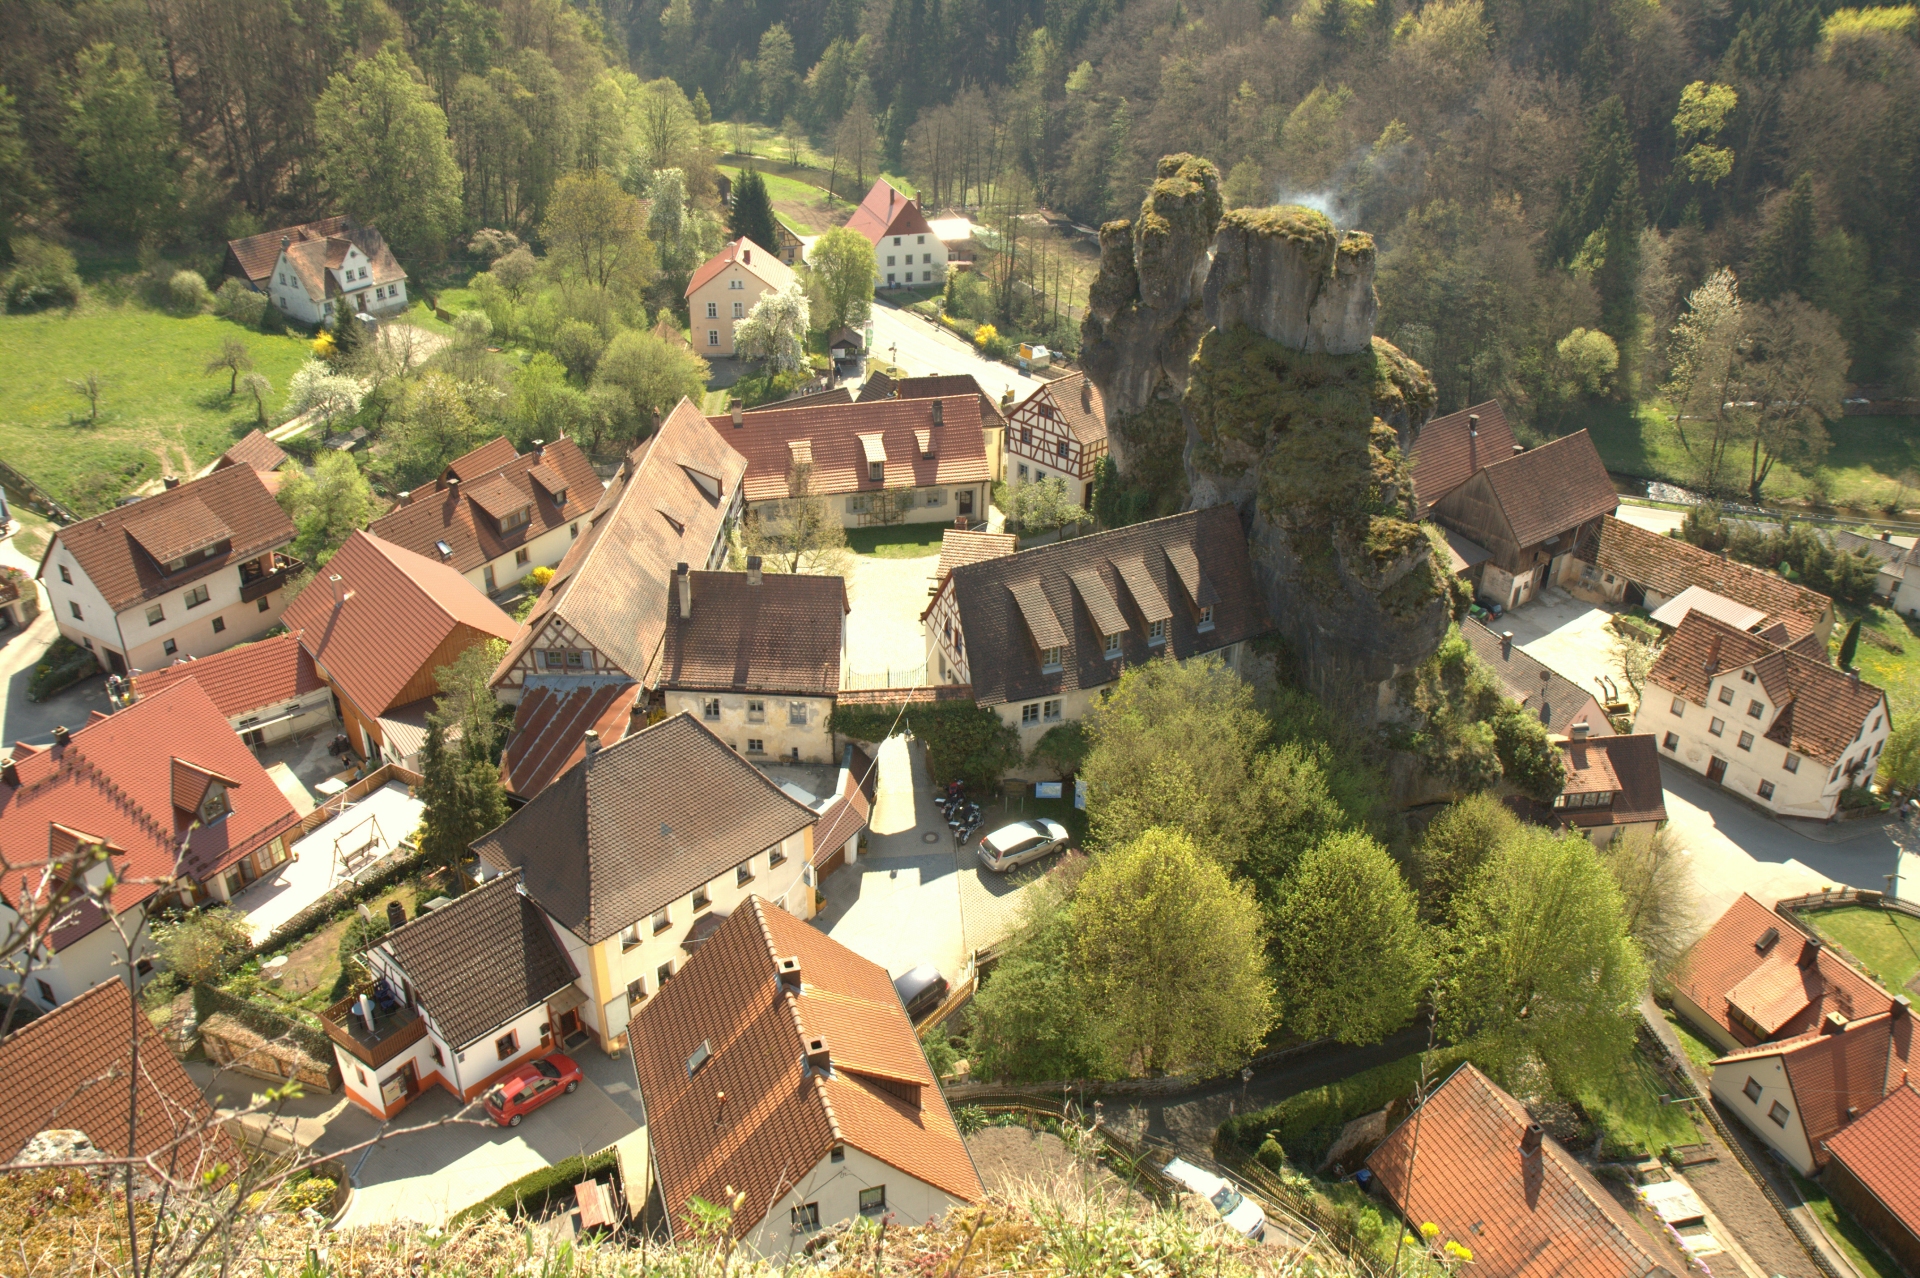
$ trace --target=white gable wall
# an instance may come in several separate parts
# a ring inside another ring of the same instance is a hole
[[[885,1211],[896,1225],[913,1226],[936,1220],[964,1202],[857,1148],[846,1146],[840,1163],[825,1156],[774,1204],[765,1217],[746,1235],[744,1241],[768,1260],[799,1255],[813,1232],[795,1229],[793,1210],[808,1203],[817,1204],[819,1224],[823,1231],[858,1215],[861,1189],[886,1188]],[[677,1237],[687,1233],[684,1222],[673,1222]]]

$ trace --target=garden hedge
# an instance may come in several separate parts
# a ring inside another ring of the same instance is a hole
[[[553,1196],[570,1191],[573,1185],[617,1166],[617,1153],[610,1149],[584,1159],[576,1155],[536,1171],[508,1185],[487,1198],[460,1211],[449,1220],[446,1229],[450,1233],[472,1220],[480,1218],[496,1209],[515,1215],[534,1215],[544,1209]]]
[[[1223,1156],[1233,1152],[1253,1154],[1270,1135],[1304,1166],[1317,1165],[1346,1123],[1410,1095],[1419,1083],[1422,1055],[1415,1054],[1288,1098],[1267,1108],[1228,1119],[1218,1130],[1215,1144]],[[1429,1078],[1437,1085],[1467,1056],[1461,1048],[1447,1048],[1432,1053]]]

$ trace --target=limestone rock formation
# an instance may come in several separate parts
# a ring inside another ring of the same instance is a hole
[[[1446,564],[1416,519],[1406,456],[1435,403],[1426,371],[1374,334],[1374,244],[1363,232],[1340,233],[1317,211],[1287,206],[1218,215],[1217,174],[1207,161],[1176,155],[1164,160],[1138,219],[1102,228],[1103,262],[1083,331],[1083,362],[1109,404],[1109,441],[1124,477],[1180,456],[1194,508],[1232,502],[1248,525],[1255,576],[1303,681],[1325,703],[1366,724],[1393,713],[1394,676],[1427,660],[1447,631],[1451,598]]]

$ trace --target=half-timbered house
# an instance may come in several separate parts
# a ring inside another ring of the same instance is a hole
[[[1011,410],[1005,436],[1004,479],[1011,488],[1057,476],[1064,482],[1071,500],[1082,507],[1091,507],[1094,476],[1108,449],[1104,399],[1084,372],[1078,372],[1038,389]]]

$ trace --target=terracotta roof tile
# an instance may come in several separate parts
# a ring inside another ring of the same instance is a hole
[[[561,774],[505,823],[472,846],[493,869],[521,868],[528,893],[559,923],[593,945],[812,824],[818,819],[691,716],[683,713],[607,747]]]
[[[1040,386],[1010,411],[1010,420],[1033,412],[1046,417],[1042,409],[1050,409],[1057,420],[1062,421],[1083,446],[1103,445],[1108,436],[1103,395],[1082,370]]]
[[[476,482],[484,476],[511,464],[521,457],[511,440],[504,436],[499,436],[448,462],[436,484],[436,488],[444,488],[448,480],[456,479],[464,483]]]
[[[656,676],[665,631],[668,588],[677,562],[705,567],[733,504],[748,463],[726,439],[727,428],[715,429],[688,400],[681,400],[656,433],[632,452],[541,596],[494,678],[499,682],[555,617],[574,629],[629,677],[650,685]]]
[[[56,530],[40,565],[43,577],[55,543],[65,546],[116,613],[292,542],[296,529],[251,467],[236,466],[225,468],[98,516]],[[193,549],[220,533],[231,537],[231,548],[169,575],[151,547]]]
[[[759,585],[750,584],[749,573],[689,571],[692,616],[680,616],[676,585],[669,603],[665,646],[658,686],[689,691],[738,691],[830,697],[838,691],[844,650],[845,618],[849,610],[844,581],[839,577],[762,573]]]
[[[1826,1149],[1910,1231],[1920,1236],[1920,1176],[1915,1173],[1915,1151],[1920,1149],[1920,1093],[1912,1083],[1893,1086],[1884,1099],[1844,1129],[1826,1140]]]
[[[883,179],[878,179],[845,225],[862,235],[877,246],[883,237],[897,235],[934,234],[916,201],[904,195]]]
[[[1735,628],[1705,612],[1689,611],[1667,640],[1649,675],[1649,681],[1700,706],[1709,700],[1711,681],[1714,676],[1749,666],[1775,650],[1775,646],[1763,638]]]
[[[1574,827],[1586,828],[1667,820],[1656,738],[1651,734],[1623,735],[1593,734],[1585,740],[1570,740],[1559,745],[1568,776],[1563,794],[1612,789],[1615,795],[1610,807],[1564,808],[1555,813]]]
[[[1757,970],[1778,965],[1797,971],[1808,951],[1808,938],[1793,923],[1744,893],[1726,910],[1669,975],[1675,987],[1738,1042],[1752,1046],[1762,1038],[1733,1017],[1732,993]],[[1890,997],[1870,980],[1849,966],[1831,951],[1821,947],[1813,953],[1814,970],[1805,974],[1806,998],[1801,1012],[1775,1027],[1786,1038],[1818,1025],[1829,1010],[1851,1019],[1874,1015],[1887,1009]]]
[[[589,461],[572,440],[564,437],[546,445],[541,452],[517,456],[504,436],[454,462],[447,471],[459,470],[462,483],[449,486],[446,474],[430,489],[414,491],[410,501],[368,525],[368,533],[428,559],[447,563],[460,573],[470,572],[557,528],[588,517],[601,497],[602,486]],[[502,534],[497,515],[531,506],[531,522]],[[500,511],[492,513],[478,494],[482,488],[494,492]],[[566,502],[556,505],[552,494],[564,490]],[[437,547],[444,542],[451,554],[443,556]],[[486,469],[479,469],[488,460],[498,463]],[[543,473],[558,480],[557,484],[539,476]]]
[[[789,497],[788,476],[793,460],[789,441],[809,440],[813,465],[811,491],[819,496],[987,482],[991,475],[978,395],[926,400],[888,400],[850,404],[803,405],[747,414],[741,427],[734,428],[728,415],[709,418],[710,425],[748,460],[745,493],[750,502]],[[936,457],[924,458],[912,432],[931,427],[935,438]],[[885,462],[883,483],[869,482],[868,464],[875,446]],[[932,404],[940,404],[944,424],[932,428]]]
[[[1420,512],[1423,517],[1435,503],[1474,474],[1478,468],[1511,456],[1516,442],[1499,401],[1490,401],[1432,420],[1420,429],[1412,451],[1412,473]],[[1470,438],[1469,416],[1478,415],[1478,438]]]
[[[1539,544],[1618,508],[1619,497],[1585,429],[1523,452],[1483,463],[1489,481],[1520,547]]]
[[[894,379],[883,373],[874,373],[863,383],[857,403],[889,398],[910,399],[943,398],[954,395],[975,394],[981,399],[983,425],[990,427],[1004,426],[1004,419],[995,401],[983,390],[972,374],[943,374],[916,376]]]
[[[1013,534],[989,532],[984,524],[964,530],[955,528],[943,529],[942,548],[929,592],[935,594],[953,570],[962,564],[980,562],[1013,554],[1018,550],[1018,537]]]
[[[795,272],[774,252],[763,249],[745,236],[727,244],[715,255],[695,270],[683,294],[687,298],[738,260],[743,269],[775,292],[785,291],[797,278]]]
[[[1461,635],[1492,671],[1507,695],[1539,716],[1542,723],[1553,735],[1568,735],[1573,724],[1583,719],[1588,723],[1590,737],[1614,736],[1614,729],[1594,695],[1525,652],[1517,642],[1510,644],[1480,621],[1468,616],[1459,622]]]
[[[391,709],[414,676],[446,660],[441,647],[464,626],[474,643],[490,637],[510,639],[517,633],[517,624],[449,566],[431,560],[357,530],[284,613],[288,628],[302,631],[301,643],[328,678],[365,715],[378,716]]]
[[[669,1222],[681,1230],[692,1197],[721,1202],[729,1186],[756,1206],[734,1217],[733,1232],[744,1236],[840,1142],[851,1146],[965,1203],[985,1196],[977,1172],[885,970],[761,899],[751,896],[712,934],[678,974],[638,1011],[627,1034],[635,1076],[649,1115],[649,1133]],[[824,1072],[806,1065],[805,1044],[813,1038],[825,1038],[832,1069]],[[788,957],[799,959],[801,992],[780,990],[779,963]],[[711,1053],[692,1073],[687,1066],[703,1043]]]
[[[1601,570],[1671,598],[1695,584],[1722,596],[1764,610],[1771,619],[1786,623],[1796,638],[1818,627],[1832,612],[1829,597],[1795,584],[1781,577],[1698,548],[1678,538],[1664,536],[1608,516],[1603,521],[1593,562]]]
[[[815,830],[814,844],[816,864],[829,856],[849,839],[866,827],[871,815],[871,803],[861,786],[861,775],[855,767],[848,767],[841,770],[841,787],[833,803],[823,811]]]
[[[235,1166],[237,1153],[207,1102],[121,980],[113,978],[18,1029],[0,1043],[0,1070],[8,1080],[6,1105],[0,1107],[0,1164],[13,1160],[41,1130],[81,1130],[104,1155],[149,1157],[155,1167],[172,1177],[190,1182],[219,1162]],[[139,1035],[138,1084],[130,1088],[131,1035]],[[136,1097],[130,1145],[128,1103],[130,1089]]]
[[[578,973],[537,906],[519,893],[517,876],[507,874],[463,894],[447,906],[418,917],[386,935],[379,945],[397,959],[423,1008],[449,1044],[459,1049],[547,1000],[574,981]]]
[[[341,233],[351,222],[345,215],[335,215],[308,223],[271,230],[228,242],[230,257],[229,266],[237,264],[244,276],[257,284],[264,285],[279,257],[283,238],[301,241],[317,238],[322,240]]]
[[[1454,1241],[1471,1250],[1476,1271],[1507,1275],[1551,1274],[1559,1278],[1637,1278],[1663,1271],[1662,1263],[1635,1222],[1594,1178],[1549,1136],[1536,1156],[1524,1154],[1520,1145],[1531,1119],[1524,1107],[1470,1065],[1462,1065],[1368,1157],[1367,1163],[1407,1220],[1438,1225],[1436,1245]],[[1416,1129],[1419,1143],[1417,1161],[1412,1155]]]
[[[222,453],[216,466],[224,468],[225,465],[245,465],[261,473],[275,471],[288,460],[288,455],[260,429],[254,429]]]
[[[597,730],[602,747],[613,744],[625,738],[642,687],[637,683],[610,681],[569,687],[544,682],[527,688],[516,708],[512,734],[500,761],[501,783],[512,793],[527,799],[539,793],[558,774],[584,758],[586,731]]]
[[[1180,659],[1262,635],[1271,627],[1251,575],[1244,533],[1234,508],[1222,506],[1170,516],[954,568],[949,581],[958,603],[974,696],[988,705],[1101,686],[1118,678],[1121,669],[1169,650]],[[1119,662],[1106,658],[1105,635],[1078,597],[1070,573],[1086,570],[1096,572],[1117,601],[1124,594],[1131,607]],[[1191,546],[1205,578],[1219,594],[1216,605],[1195,605],[1167,553],[1168,547]],[[1170,613],[1167,645],[1149,645],[1138,594],[1123,583],[1122,560],[1136,575],[1140,592],[1148,595],[1148,611]],[[1064,646],[1065,669],[1057,674],[1042,673],[1040,648]],[[1213,630],[1197,630],[1200,606],[1214,606]]]
[[[1804,1131],[1817,1165],[1824,1165],[1829,1154],[1823,1143],[1849,1126],[1855,1116],[1866,1113],[1907,1079],[1911,1063],[1911,1013],[1904,1004],[1871,1015],[1838,1023],[1821,1022],[1812,1032],[1728,1054],[1714,1063],[1715,1071],[1751,1060],[1778,1057],[1786,1072],[1798,1113],[1793,1116]]]
[[[230,721],[265,707],[296,699],[325,686],[306,651],[301,646],[298,632],[290,632],[229,649],[223,652],[135,675],[135,691],[138,698],[150,697],[182,681],[195,681],[209,694],[221,715]]]

